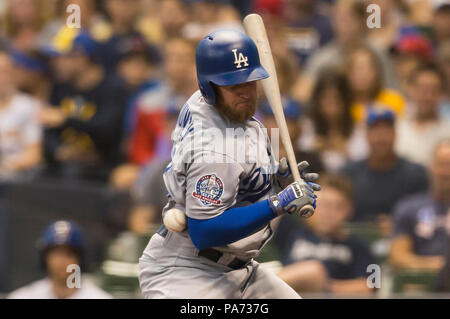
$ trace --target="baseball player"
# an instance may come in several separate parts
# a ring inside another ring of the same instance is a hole
[[[298,294],[274,274],[262,269],[254,259],[273,235],[273,220],[286,213],[297,214],[304,205],[315,205],[315,192],[321,188],[312,182],[319,178],[317,174],[303,172],[309,163],[303,162],[298,165],[305,182],[293,182],[286,160],[282,159],[276,172],[275,160],[268,137],[261,123],[253,117],[256,106],[256,81],[267,78],[268,74],[260,64],[258,52],[254,43],[246,34],[233,30],[223,30],[209,34],[199,42],[196,54],[197,73],[200,90],[193,94],[182,109],[173,135],[172,161],[165,170],[164,179],[168,194],[168,203],[163,211],[163,215],[173,207],[184,211],[187,218],[187,229],[182,232],[173,232],[163,226],[153,235],[140,260],[140,287],[145,298],[298,298]],[[226,133],[228,129],[259,133],[250,136],[250,147],[238,147],[236,152],[226,152],[219,146],[231,142]],[[242,153],[246,159],[257,153],[257,159],[241,161]],[[257,134],[265,134],[264,139],[256,138]],[[209,130],[220,134],[203,134]],[[264,152],[256,152],[259,146]],[[201,160],[205,158],[213,158],[214,160]]]
[[[113,297],[96,286],[87,278],[82,276],[80,284],[80,287],[71,287],[67,285],[67,279],[71,274],[68,270],[68,265],[80,265],[83,259],[84,243],[83,237],[80,228],[76,223],[64,220],[60,220],[53,223],[47,227],[38,241],[38,246],[42,265],[47,272],[47,277],[20,288],[12,292],[8,297],[10,299],[110,299]]]

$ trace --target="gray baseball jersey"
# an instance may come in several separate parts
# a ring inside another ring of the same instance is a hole
[[[174,207],[184,210],[188,217],[201,220],[213,218],[234,207],[247,206],[267,198],[273,189],[274,156],[266,131],[260,122],[253,118],[243,123],[236,123],[229,120],[214,107],[205,102],[198,90],[187,102],[181,110],[177,124],[172,136],[173,145],[171,162],[163,173],[169,200],[162,214]],[[169,231],[163,235],[155,234],[150,241],[139,263],[139,278],[141,290],[145,298],[299,298],[298,294],[274,274],[265,270],[252,260],[259,252],[272,236],[272,222],[246,237],[223,247],[213,247],[223,253],[216,263],[198,255],[199,252],[190,239],[188,231],[177,233]],[[248,262],[243,268],[233,269],[227,266],[235,257]]]
[[[243,124],[230,121],[213,107],[205,102],[199,90],[190,98],[181,111],[177,125],[172,136],[173,143],[172,160],[164,174],[164,181],[169,194],[169,202],[164,211],[175,206],[182,207],[188,217],[196,219],[209,219],[220,215],[228,208],[246,206],[266,198],[272,190],[273,159],[270,142],[266,131],[260,122],[253,118]],[[259,251],[273,234],[269,223],[266,227],[245,238],[224,247],[214,247],[218,250],[233,254],[237,257],[244,259],[250,259],[256,256]],[[191,241],[186,231],[183,237],[187,241]]]

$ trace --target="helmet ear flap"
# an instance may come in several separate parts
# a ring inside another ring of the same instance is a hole
[[[199,84],[200,90],[206,102],[211,105],[214,105],[216,101],[216,96],[215,91],[213,87],[213,83],[208,81],[199,81]]]

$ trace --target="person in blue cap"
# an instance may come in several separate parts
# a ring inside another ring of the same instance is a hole
[[[378,108],[372,108],[368,113],[366,120],[367,128],[367,139],[370,151],[368,157],[363,160],[350,163],[341,170],[345,175],[349,176],[355,189],[354,196],[355,214],[353,219],[376,222],[389,219],[393,208],[398,201],[406,196],[423,191],[427,188],[427,175],[424,167],[406,160],[397,154],[394,149],[396,134],[394,113],[388,109]],[[386,225],[384,232],[385,236],[389,234],[389,222],[382,225]]]
[[[83,269],[83,259],[86,243],[80,227],[77,223],[70,221],[60,220],[51,224],[46,228],[37,242],[41,264],[47,273],[46,277],[16,290],[11,293],[7,298],[14,299],[110,299],[112,296],[95,286],[92,281],[80,274]],[[73,276],[80,276],[78,279]],[[76,271],[80,271],[77,275]]]
[[[43,109],[41,113],[41,119],[46,128],[44,148],[47,165],[46,174],[58,178],[62,177],[76,179],[94,180],[103,182],[108,180],[110,171],[121,161],[120,143],[122,138],[123,120],[127,95],[121,81],[111,76],[107,76],[99,60],[99,45],[86,30],[63,28],[54,39],[52,45],[47,51],[52,56],[51,61],[56,82],[53,87],[49,101],[50,106]]]

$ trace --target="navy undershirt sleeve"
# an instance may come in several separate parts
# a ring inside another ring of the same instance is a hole
[[[212,247],[219,247],[232,243],[248,236],[264,226],[277,216],[269,204],[268,199],[245,207],[231,208],[218,216],[210,219],[202,220],[188,218],[188,228],[191,239],[197,249],[202,250]]]

